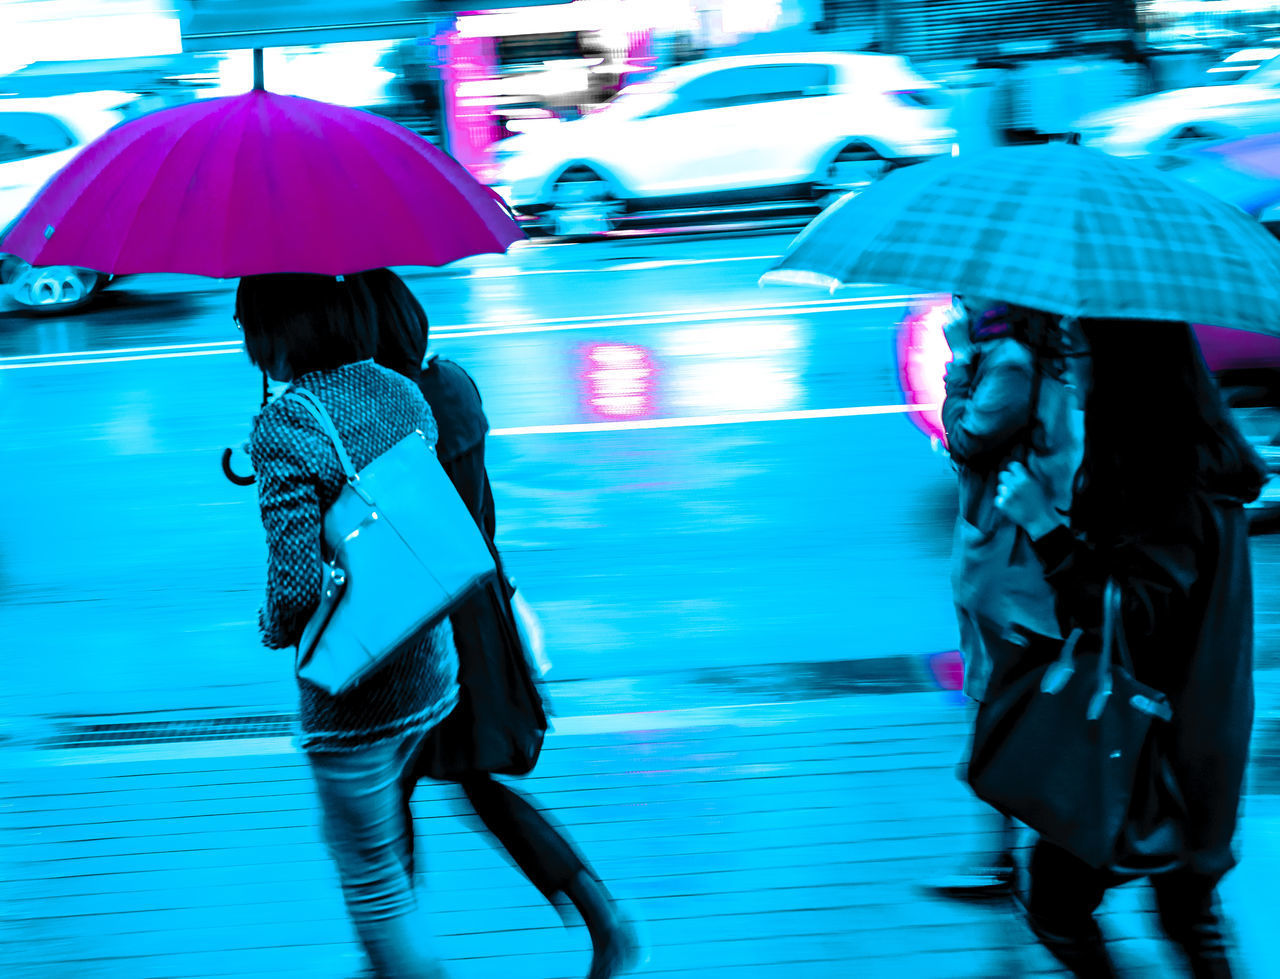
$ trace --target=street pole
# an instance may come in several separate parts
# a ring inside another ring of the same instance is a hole
[[[255,48],[253,51],[254,91],[265,91],[264,78],[264,53],[262,48]]]

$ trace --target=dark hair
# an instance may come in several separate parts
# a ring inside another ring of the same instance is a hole
[[[1008,303],[998,302],[971,311],[970,333],[975,342],[1003,337],[1011,337],[1030,349],[1035,359],[1038,369],[1049,376],[1059,378],[1065,373],[1067,350],[1066,336],[1060,316],[1031,308]]]
[[[341,280],[334,277],[308,274],[271,274],[242,277],[236,294],[235,316],[244,333],[245,346],[252,363],[267,372],[279,364],[287,367],[294,378],[319,370],[326,370],[374,357],[377,341],[372,307],[367,288],[353,276]]]
[[[377,339],[375,359],[381,365],[416,380],[420,374],[427,347],[429,328],[427,315],[421,304],[400,277],[389,269],[382,268],[361,273],[357,276],[368,289],[375,313]]]
[[[1225,495],[1246,503],[1257,497],[1267,477],[1266,466],[1233,422],[1188,325],[1145,321],[1081,320],[1079,325],[1091,349],[1091,376],[1085,403],[1085,438],[1083,462],[1077,476],[1071,516],[1073,525],[1097,543],[1111,543],[1157,531],[1175,531],[1196,523],[1195,496],[1201,492]]]

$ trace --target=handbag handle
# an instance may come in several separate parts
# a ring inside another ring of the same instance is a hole
[[[1087,717],[1091,722],[1100,718],[1113,691],[1112,664],[1118,648],[1124,664],[1128,665],[1128,651],[1123,629],[1122,612],[1122,597],[1119,587],[1113,578],[1107,578],[1103,599],[1104,609],[1103,638],[1102,652],[1099,658],[1097,688],[1089,703]]]
[[[1104,614],[1102,648],[1097,667],[1097,686],[1088,704],[1087,717],[1091,722],[1100,718],[1113,691],[1112,665],[1117,655],[1124,667],[1131,669],[1127,644],[1124,632],[1121,612],[1122,594],[1114,579],[1108,578],[1104,593]],[[1041,691],[1048,694],[1056,694],[1064,689],[1075,671],[1074,653],[1084,631],[1075,627],[1064,642],[1061,652],[1042,677]]]
[[[302,405],[328,436],[331,441],[348,484],[369,506],[376,506],[376,502],[360,485],[360,477],[325,406],[315,394],[307,390],[295,387],[284,396]],[[423,435],[419,429],[418,434]]]

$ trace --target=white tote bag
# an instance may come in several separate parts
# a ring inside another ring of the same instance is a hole
[[[339,496],[324,514],[323,522],[324,586],[321,603],[305,628],[297,649],[296,669],[298,676],[335,695],[352,687],[418,631],[443,619],[462,598],[497,574],[494,559],[482,535],[421,431],[412,432],[357,473],[326,408],[312,392],[296,389],[286,396],[303,404],[333,442],[347,480]]]

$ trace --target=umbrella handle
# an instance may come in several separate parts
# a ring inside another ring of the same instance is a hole
[[[227,479],[237,486],[246,486],[253,485],[256,481],[256,474],[241,475],[235,472],[231,465],[233,449],[229,447],[224,449],[221,458],[221,464],[223,472]],[[262,398],[261,407],[265,408],[269,399],[269,379],[265,370],[262,374]]]
[[[221,464],[223,472],[227,479],[234,484],[240,486],[246,486],[253,485],[256,481],[256,474],[243,475],[237,474],[231,466],[231,461],[233,450],[229,447],[224,449],[221,458]]]

